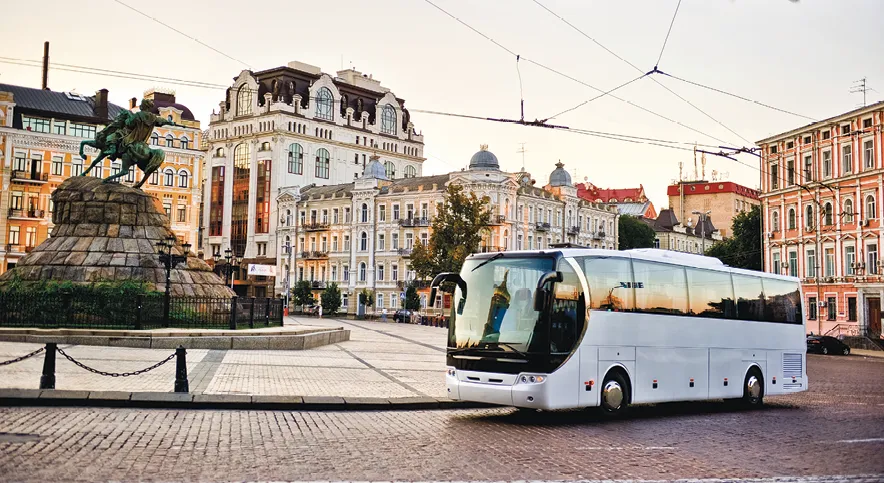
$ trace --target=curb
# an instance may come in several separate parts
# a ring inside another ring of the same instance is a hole
[[[442,409],[470,409],[496,407],[488,404],[423,397],[388,398],[320,396],[275,396],[208,394],[197,394],[166,392],[77,391],[71,390],[5,389],[0,389],[0,406],[109,407],[138,408],[274,410],[309,411],[421,410]]]

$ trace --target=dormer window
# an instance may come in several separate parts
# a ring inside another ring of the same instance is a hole
[[[383,109],[382,115],[381,132],[386,134],[396,135],[396,124],[397,116],[394,108],[390,104],[386,104]]]
[[[315,115],[317,119],[333,120],[333,108],[334,100],[330,90],[325,87],[323,87],[318,90],[315,102],[316,108]]]

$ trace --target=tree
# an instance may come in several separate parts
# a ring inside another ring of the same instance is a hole
[[[734,267],[760,271],[762,267],[761,248],[761,233],[762,220],[760,208],[757,204],[751,210],[739,213],[733,220],[731,236],[724,240],[719,241],[706,251],[706,255],[717,258],[727,265]]]
[[[359,295],[359,299],[365,306],[370,307],[374,306],[375,299],[375,295],[373,291],[367,289],[363,289]]]
[[[305,305],[313,303],[314,299],[312,293],[310,281],[305,280],[299,280],[292,289],[292,300],[295,305],[303,307]]]
[[[321,303],[324,313],[330,315],[334,315],[341,306],[341,292],[336,282],[331,282],[321,294]]]
[[[620,215],[618,225],[618,246],[619,250],[627,250],[637,248],[653,248],[656,236],[654,231],[647,223],[636,217],[628,215]]]
[[[417,243],[412,251],[410,265],[420,279],[429,279],[442,272],[459,272],[466,257],[477,250],[481,241],[481,230],[489,224],[491,215],[487,207],[488,197],[479,198],[473,193],[466,194],[462,186],[450,184],[447,188],[442,202],[437,204],[437,214],[432,223],[432,232],[426,245]]]
[[[411,284],[407,287],[404,302],[404,308],[408,310],[420,310],[421,306],[420,298],[418,293],[415,287]]]

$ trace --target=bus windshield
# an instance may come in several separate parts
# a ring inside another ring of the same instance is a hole
[[[449,347],[462,348],[499,348],[515,352],[527,351],[541,342],[535,336],[535,330],[540,314],[534,310],[533,298],[538,281],[543,274],[553,269],[554,258],[536,257],[514,258],[504,257],[496,259],[482,259],[466,260],[461,271],[461,276],[466,283],[468,296],[465,300],[459,287],[455,291],[453,300],[454,305],[449,332]]]

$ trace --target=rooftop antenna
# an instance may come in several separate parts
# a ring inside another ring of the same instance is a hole
[[[516,152],[522,154],[522,166],[521,171],[525,173],[525,153],[527,152],[525,148],[525,143],[519,143],[521,147]]]
[[[678,165],[679,167],[679,174],[678,181],[680,182],[684,180],[683,175],[683,162],[679,161]]]
[[[697,146],[695,142],[694,151],[694,168],[693,179],[695,182],[698,178],[697,161],[696,153],[697,155]]]
[[[867,104],[867,92],[876,90],[867,86],[867,78],[863,76],[863,78],[853,82],[856,84],[850,88],[850,93],[862,93],[863,97],[863,102],[862,107],[865,107]]]

